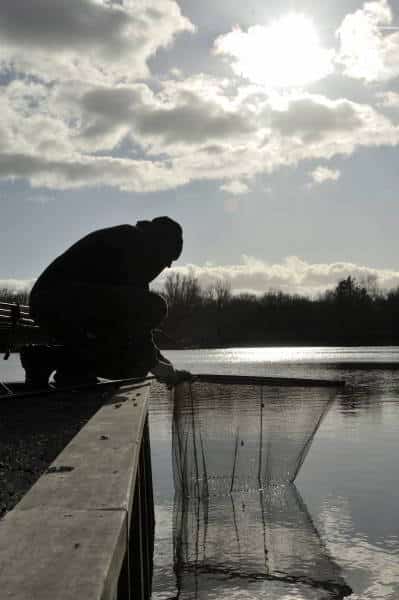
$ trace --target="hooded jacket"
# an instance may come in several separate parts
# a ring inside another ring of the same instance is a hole
[[[140,221],[135,226],[126,224],[98,230],[87,235],[74,244],[51,263],[39,277],[32,290],[33,296],[37,290],[48,290],[71,282],[88,284],[113,285],[128,285],[147,290],[149,282],[159,275],[170,262],[178,257],[181,251],[182,243],[181,229],[179,225],[167,217],[160,217],[151,221]]]

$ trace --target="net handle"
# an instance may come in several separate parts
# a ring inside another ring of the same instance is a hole
[[[208,383],[244,385],[286,386],[289,387],[323,387],[342,388],[346,385],[344,380],[328,380],[324,379],[294,378],[270,377],[255,376],[212,374],[207,374],[205,373],[197,374],[192,373],[193,380]]]

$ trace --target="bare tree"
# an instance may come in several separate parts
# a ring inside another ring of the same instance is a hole
[[[218,310],[224,308],[231,298],[231,283],[225,280],[219,279],[207,288],[207,294],[208,298],[216,302]]]
[[[187,275],[182,275],[179,273],[170,273],[165,280],[164,288],[164,292],[170,308],[178,306],[187,308],[199,304],[202,298],[201,289],[197,278],[191,273]]]

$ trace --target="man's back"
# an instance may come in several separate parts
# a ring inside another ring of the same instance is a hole
[[[95,231],[85,236],[74,244],[50,264],[38,279],[32,291],[33,295],[36,287],[45,288],[55,286],[59,283],[75,282],[116,285],[132,285],[143,288],[162,271],[165,266],[157,240],[136,226],[128,225],[120,225]]]

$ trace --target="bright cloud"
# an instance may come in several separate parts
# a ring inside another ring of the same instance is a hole
[[[249,186],[245,183],[241,181],[237,180],[233,180],[224,184],[220,187],[221,190],[231,194],[234,195],[239,195],[246,194],[250,190]]]
[[[371,2],[366,2],[361,9],[346,16],[337,32],[340,43],[340,49],[337,60],[343,67],[345,75],[368,82],[384,81],[397,77],[399,73],[399,31],[392,31],[384,29],[393,23],[393,14],[387,0],[378,0]]]
[[[272,290],[280,290],[286,293],[314,296],[324,292],[328,289],[334,288],[339,281],[351,275],[361,281],[369,278],[376,279],[379,288],[387,290],[399,287],[399,271],[384,269],[376,269],[347,262],[311,264],[295,256],[288,257],[280,263],[272,264],[253,257],[243,256],[241,264],[229,265],[221,265],[207,264],[202,266],[193,264],[177,267],[172,267],[172,271],[186,275],[191,274],[195,275],[203,286],[209,286],[220,280],[229,284],[234,293],[249,292],[259,294]]]
[[[305,295],[314,297],[330,289],[334,288],[339,281],[352,275],[359,281],[374,280],[378,287],[386,291],[399,288],[399,271],[372,268],[348,262],[324,263],[310,263],[296,256],[287,257],[281,263],[270,263],[254,257],[243,255],[240,264],[218,265],[209,262],[203,265],[189,264],[173,267],[159,277],[156,281],[156,287],[161,286],[164,279],[172,272],[196,276],[202,286],[206,287],[214,284],[219,281],[226,282],[230,286],[233,293],[250,293],[261,294],[268,291],[282,291],[286,293]],[[30,290],[35,280],[2,279],[0,283],[0,288],[4,288],[14,291]]]
[[[330,169],[329,167],[319,166],[309,174],[311,178],[315,184],[321,184],[327,181],[337,181],[340,177],[341,174],[339,170]]]
[[[322,47],[315,27],[310,19],[300,14],[289,14],[265,26],[258,25],[250,27],[247,32],[237,28],[230,32],[217,38],[215,42],[215,52],[232,60],[232,67],[235,73],[253,82],[270,88],[301,87],[325,77],[333,71],[333,51]]]
[[[26,280],[22,279],[0,279],[0,290],[7,290],[12,293],[25,292],[29,292],[34,284],[34,280],[32,279]]]

